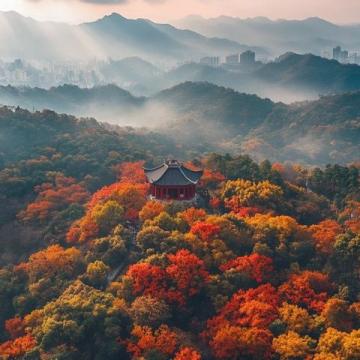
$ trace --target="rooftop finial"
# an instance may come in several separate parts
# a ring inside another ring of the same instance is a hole
[[[171,167],[180,167],[180,165],[181,165],[179,161],[175,159],[169,159],[166,161],[166,165],[170,166]]]

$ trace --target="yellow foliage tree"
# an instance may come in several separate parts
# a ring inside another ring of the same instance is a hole
[[[272,346],[274,351],[279,354],[281,359],[284,360],[297,358],[302,359],[306,359],[307,356],[310,355],[311,351],[309,344],[310,338],[308,337],[302,337],[294,331],[289,331],[288,333],[281,335],[273,340]]]
[[[279,309],[280,319],[287,325],[287,329],[290,331],[296,332],[300,334],[305,334],[309,329],[311,327],[312,319],[307,310],[299,307],[295,305],[287,304],[289,303],[284,303]]]
[[[224,185],[221,191],[221,197],[225,202],[226,206],[235,211],[243,207],[265,206],[267,208],[275,208],[281,200],[283,195],[283,191],[279,186],[275,185],[268,181],[254,182],[242,179],[239,179],[231,181],[227,181]]]

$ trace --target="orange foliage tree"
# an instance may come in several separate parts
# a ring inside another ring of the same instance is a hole
[[[213,338],[210,342],[210,346],[214,354],[217,359],[239,359],[243,358],[260,359],[269,359],[271,355],[271,351],[272,335],[270,331],[266,329],[252,328],[245,328],[227,325],[218,330]]]
[[[136,162],[125,162],[118,166],[119,178],[120,182],[137,183],[145,183],[146,179],[146,177],[143,168],[145,162],[143,161],[140,161]]]
[[[31,255],[28,262],[19,264],[15,269],[18,271],[25,271],[27,274],[31,283],[35,282],[42,278],[50,278],[57,275],[64,277],[65,275],[70,276],[78,272],[81,261],[81,254],[78,249],[74,248],[65,249],[58,245],[52,245],[45,249]]]
[[[102,188],[93,195],[87,207],[91,211],[97,204],[105,202],[109,200],[113,200],[119,203],[119,205],[123,206],[125,210],[125,218],[129,220],[133,220],[137,218],[139,212],[146,203],[146,196],[148,189],[148,184],[136,184],[124,182],[119,182]]]
[[[143,207],[139,213],[139,217],[142,222],[144,222],[147,220],[152,220],[166,210],[164,204],[158,201],[148,201]]]
[[[325,255],[330,255],[333,251],[333,246],[335,242],[337,236],[342,233],[342,227],[336,221],[327,219],[316,225],[313,225],[309,228],[312,234],[312,236],[315,242],[316,249],[321,253]]]
[[[202,357],[201,357],[200,353],[195,350],[195,349],[187,347],[183,347],[178,353],[176,353],[174,360],[201,360]]]
[[[67,233],[67,241],[70,243],[84,242],[99,235],[100,228],[100,224],[97,223],[96,215],[95,213],[101,212],[101,206],[105,206],[110,203],[118,205],[119,209],[121,208],[121,217],[126,221],[134,221],[138,219],[139,213],[145,204],[148,188],[148,184],[137,184],[120,182],[102,188],[93,195],[87,206],[87,211],[84,217],[74,223]]]
[[[161,325],[157,330],[153,330],[149,327],[135,325],[131,333],[132,339],[127,342],[127,350],[136,358],[140,358],[150,351],[152,352],[156,351],[162,355],[169,357],[175,354],[178,342],[178,338],[175,332],[170,329],[167,325]]]
[[[35,339],[31,336],[29,335],[25,335],[25,336],[18,338],[17,339],[8,341],[0,345],[0,357],[3,359],[11,359],[18,358],[24,355],[28,352],[32,350],[37,344]]]
[[[353,320],[351,310],[348,303],[342,299],[336,298],[330,298],[326,303],[321,314],[325,321],[325,326],[334,328],[341,331],[350,331],[354,325],[352,321]]]
[[[187,224],[191,226],[195,224],[196,222],[203,221],[206,217],[206,211],[203,209],[199,209],[192,207],[178,214],[179,217],[185,221],[186,221]]]
[[[83,185],[77,183],[75,179],[62,176],[64,175],[57,175],[54,179],[53,183],[45,183],[35,188],[35,191],[39,194],[33,203],[29,204],[25,210],[19,213],[19,219],[26,222],[33,222],[33,221],[42,223],[55,215],[56,213],[65,209],[72,204],[83,204],[88,200],[90,195]]]
[[[89,239],[94,238],[99,234],[99,227],[96,223],[89,212],[85,217],[73,223],[66,235],[66,239],[68,243],[72,244],[85,242]]]

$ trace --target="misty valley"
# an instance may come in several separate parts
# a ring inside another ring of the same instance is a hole
[[[129,126],[134,128],[134,132],[153,131],[165,135],[179,146],[183,146],[195,154],[199,154],[213,151],[233,154],[246,153],[259,160],[290,161],[316,165],[323,165],[333,161],[342,164],[357,160],[360,149],[359,139],[360,135],[360,91],[356,92],[322,97],[318,100],[299,102],[288,105],[261,98],[255,95],[242,94],[230,89],[207,83],[186,82],[158,93],[151,97],[137,97],[126,91],[113,85],[102,86],[87,89],[66,85],[52,89],[0,87],[0,100],[14,108],[18,106],[31,110],[50,109],[59,113],[66,113],[81,117],[91,117],[106,123],[123,127]],[[8,146],[5,138],[4,147]]]

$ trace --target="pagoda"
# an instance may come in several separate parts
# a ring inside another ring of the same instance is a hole
[[[203,170],[192,170],[184,166],[183,164],[176,160],[169,160],[156,167],[150,169],[144,168],[145,175],[150,185],[150,194],[151,198],[159,200],[170,200],[189,201],[194,199],[196,195],[196,187],[203,173]]]

